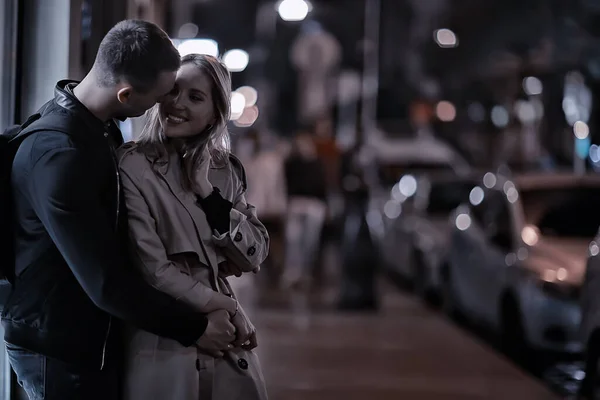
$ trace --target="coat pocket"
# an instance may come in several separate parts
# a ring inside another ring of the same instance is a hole
[[[235,349],[227,354],[223,359],[215,360],[213,399],[244,400],[264,400],[268,399],[265,382],[257,355],[253,352],[240,349]]]

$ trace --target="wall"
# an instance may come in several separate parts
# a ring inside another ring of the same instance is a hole
[[[21,121],[33,113],[42,105],[53,96],[53,87],[58,80],[67,78],[69,74],[70,27],[71,7],[71,0],[24,0],[23,58],[22,71],[21,104]]]

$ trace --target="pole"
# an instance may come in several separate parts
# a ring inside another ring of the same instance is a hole
[[[256,13],[255,24],[256,40],[257,44],[251,53],[251,63],[254,63],[252,78],[254,85],[258,92],[258,105],[261,115],[255,123],[255,126],[263,135],[265,130],[269,129],[273,103],[272,100],[273,94],[273,86],[270,82],[267,75],[267,63],[276,32],[277,24],[277,13],[275,9],[275,2],[271,0],[266,0],[259,3]]]
[[[338,305],[338,309],[348,311],[376,311],[379,306],[376,279],[379,266],[379,255],[371,234],[366,216],[368,209],[369,187],[367,183],[369,179],[370,167],[365,165],[358,167],[354,162],[350,162],[350,171],[345,172],[351,175],[354,173],[362,176],[360,187],[353,192],[346,195],[346,199],[344,225],[342,237],[342,272]],[[365,42],[362,87],[362,106],[360,114],[360,127],[361,133],[358,137],[359,144],[364,143],[364,139],[375,126],[379,71],[379,38],[380,0],[365,0]],[[358,154],[351,151],[351,158],[357,158]]]
[[[363,65],[362,88],[362,107],[361,111],[362,129],[363,135],[367,135],[376,125],[377,100],[379,81],[379,53],[380,41],[379,36],[381,4],[381,0],[365,0],[365,8]]]

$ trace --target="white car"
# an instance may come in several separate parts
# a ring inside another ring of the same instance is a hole
[[[394,231],[395,220],[404,212],[408,211],[403,205],[404,200],[415,195],[418,189],[417,180],[421,176],[440,173],[453,174],[460,174],[469,173],[471,169],[467,162],[453,149],[443,142],[431,137],[404,139],[392,139],[386,136],[380,131],[375,130],[370,133],[366,144],[362,151],[362,162],[369,175],[370,197],[367,218],[371,232],[379,248],[385,265],[399,265],[406,256],[397,253],[397,238]]]
[[[460,206],[454,213],[449,261],[443,272],[444,301],[448,309],[459,312],[468,319],[485,324],[501,335],[503,342],[513,348],[531,348],[537,350],[577,353],[583,349],[578,333],[581,316],[579,301],[589,243],[596,233],[600,222],[600,176],[578,176],[571,174],[529,174],[509,179],[486,173],[481,184],[471,191],[468,204]]]
[[[445,174],[431,174],[418,180],[416,194],[404,202],[406,211],[396,221],[390,232],[391,237],[393,233],[393,246],[395,253],[405,255],[404,259],[390,257],[394,269],[406,279],[410,281],[416,294],[428,301],[433,299],[438,300],[441,292],[441,267],[446,263],[450,241],[451,228],[448,222],[451,213],[462,203],[467,200],[473,187],[477,185],[476,177],[469,175],[465,176],[443,173]]]

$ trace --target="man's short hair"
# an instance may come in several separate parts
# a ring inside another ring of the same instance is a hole
[[[156,84],[159,74],[166,71],[176,71],[181,63],[179,54],[167,34],[155,24],[140,20],[124,20],[115,25],[106,35],[101,42],[94,64],[94,68],[97,72],[98,82],[103,87],[113,86],[122,81],[126,81],[139,91],[147,92]]]

